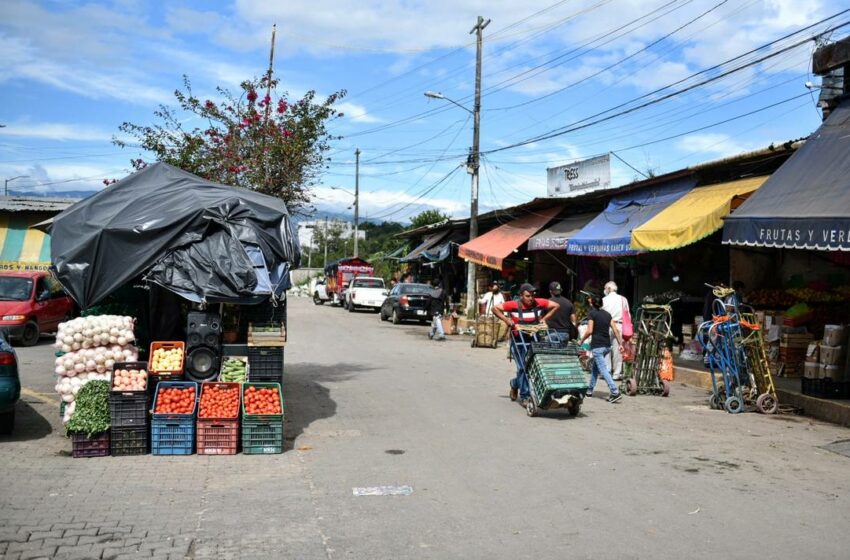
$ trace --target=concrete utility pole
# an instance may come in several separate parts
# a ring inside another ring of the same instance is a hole
[[[358,147],[355,152],[356,158],[355,192],[354,209],[354,230],[353,253],[354,258],[359,256],[358,250],[359,232],[358,224],[359,222],[359,161],[361,152]]]
[[[480,148],[479,140],[480,136],[481,83],[483,29],[484,30],[490,22],[489,18],[486,22],[482,16],[478,16],[477,22],[470,32],[476,34],[476,61],[475,94],[473,114],[474,122],[472,152],[470,156],[472,169],[470,217],[470,231],[469,235],[470,241],[476,238],[478,234],[478,223],[477,219],[478,207]],[[468,319],[475,316],[477,305],[476,264],[469,260],[468,265],[467,292],[467,308],[466,313]]]
[[[323,237],[324,245],[324,251],[323,270],[327,265],[328,241],[328,220],[326,215],[324,222],[324,233]]]

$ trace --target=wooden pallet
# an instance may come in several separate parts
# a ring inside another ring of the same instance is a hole
[[[253,347],[284,347],[286,344],[286,331],[284,325],[279,325],[279,330],[273,331],[254,331],[253,324],[249,324],[247,339],[247,345]]]

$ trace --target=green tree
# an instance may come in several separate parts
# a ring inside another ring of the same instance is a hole
[[[435,209],[430,210],[426,210],[411,218],[411,229],[414,229],[425,226],[442,222],[450,219],[450,216]]]
[[[248,188],[282,199],[291,211],[297,213],[309,210],[311,199],[310,189],[331,159],[327,156],[331,141],[338,138],[329,134],[326,127],[329,122],[344,115],[333,107],[346,91],[334,92],[323,101],[316,101],[316,91],[308,91],[302,99],[290,103],[286,92],[277,92],[278,82],[270,73],[262,78],[244,81],[238,96],[222,88],[217,88],[222,101],[202,100],[194,95],[188,78],[184,76],[184,89],[174,91],[179,110],[162,105],[154,114],[158,122],[151,125],[141,125],[125,122],[118,128],[125,134],[136,139],[144,149],[152,152],[157,159],[216,182]],[[193,116],[208,124],[204,127],[184,128],[185,122],[198,122]],[[122,147],[128,146],[125,140],[113,138],[115,144]],[[134,166],[143,166],[144,162],[135,159]]]

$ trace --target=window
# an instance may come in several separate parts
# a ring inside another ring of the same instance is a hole
[[[46,280],[48,286],[50,290],[50,297],[53,299],[65,297],[66,293],[62,285],[56,279],[52,277],[48,277]]]
[[[430,294],[432,290],[430,286],[423,284],[402,284],[403,289],[403,293],[408,294]]]
[[[26,301],[30,299],[33,284],[31,279],[19,277],[5,276],[0,278],[0,301]]]
[[[36,289],[36,299],[40,300],[47,299],[50,294],[50,290],[48,286],[46,277],[41,277],[37,280]]]
[[[353,284],[353,287],[358,288],[384,288],[384,282],[380,279],[356,279]]]

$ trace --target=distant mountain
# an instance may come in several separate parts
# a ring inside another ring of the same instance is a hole
[[[84,199],[98,192],[94,190],[86,191],[41,191],[40,192],[11,190],[10,188],[10,195],[49,198],[78,199]]]

